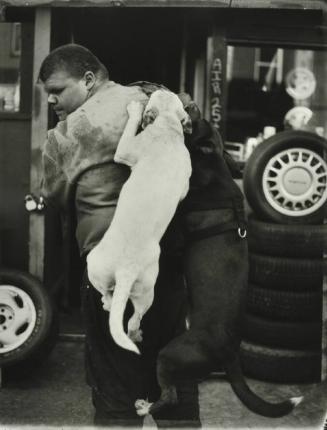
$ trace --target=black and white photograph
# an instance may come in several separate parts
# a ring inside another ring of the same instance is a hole
[[[192,429],[215,430],[327,430],[327,0],[0,0],[0,430]]]

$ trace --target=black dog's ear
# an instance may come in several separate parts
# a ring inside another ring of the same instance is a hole
[[[201,120],[193,122],[193,133],[186,141],[187,146],[190,152],[194,152],[201,153],[205,155],[217,154],[218,156],[222,156],[223,150],[223,144],[222,139],[219,132],[207,121],[205,119],[201,119]]]
[[[192,122],[200,120],[201,116],[201,113],[199,108],[195,102],[192,99],[188,93],[180,93],[178,94],[177,94],[182,103],[185,110],[191,118]]]
[[[192,132],[193,130],[191,117],[187,114],[186,114],[184,118],[183,118],[181,122],[182,124],[184,133],[188,134],[192,134]]]
[[[157,110],[153,108],[149,108],[144,112],[143,117],[142,124],[142,128],[145,129],[147,125],[153,123],[156,118],[158,114],[158,112]]]

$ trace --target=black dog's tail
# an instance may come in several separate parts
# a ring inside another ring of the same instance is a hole
[[[296,397],[277,403],[270,403],[259,397],[250,389],[245,380],[240,365],[238,356],[234,361],[225,364],[225,369],[233,390],[237,396],[247,408],[256,413],[263,416],[275,418],[281,417],[289,413],[302,401],[303,397]]]

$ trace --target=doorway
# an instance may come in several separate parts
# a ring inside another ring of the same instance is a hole
[[[181,58],[184,22],[184,14],[182,9],[152,8],[130,8],[126,9],[108,8],[79,8],[71,10],[59,9],[53,11],[53,29],[54,35],[53,48],[61,44],[72,42],[86,46],[105,64],[109,71],[110,79],[122,84],[126,84],[141,80],[159,83],[163,84],[173,91],[179,91]]]

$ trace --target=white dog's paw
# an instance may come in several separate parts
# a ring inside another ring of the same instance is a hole
[[[127,111],[129,115],[129,117],[137,118],[137,119],[141,120],[143,114],[144,106],[141,102],[137,101],[131,101],[127,106]]]
[[[150,403],[145,400],[141,399],[137,399],[139,400],[136,400],[135,405],[136,411],[139,416],[144,416],[149,414],[150,407],[151,407],[153,403]]]
[[[107,293],[108,294],[103,295],[101,299],[101,300],[103,304],[103,309],[109,312],[110,312],[111,308],[111,304],[112,300],[111,294]]]
[[[143,333],[141,329],[136,329],[138,330],[131,330],[128,332],[128,336],[132,341],[137,343],[138,342],[142,342],[143,340]]]
[[[107,303],[103,303],[103,310],[106,310],[104,311],[110,312],[111,308],[111,304]]]

